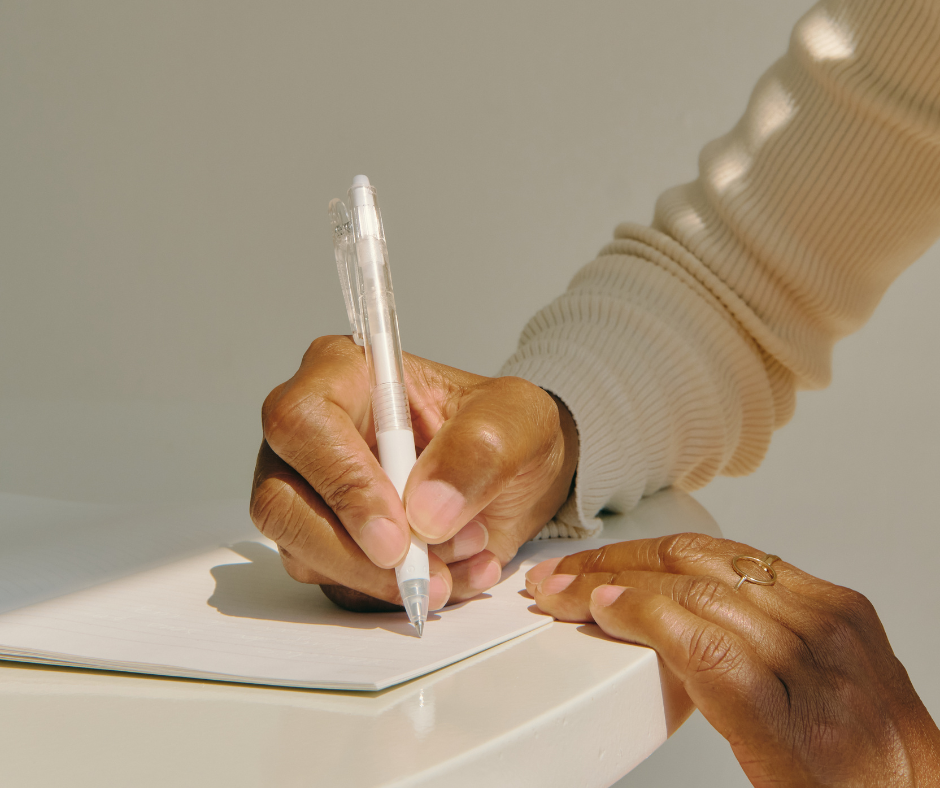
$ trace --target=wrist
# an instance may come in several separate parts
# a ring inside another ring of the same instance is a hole
[[[573,416],[564,402],[551,392],[547,392],[554,402],[558,410],[559,430],[562,443],[562,456],[560,469],[552,489],[553,497],[558,501],[552,512],[552,517],[574,492],[575,483],[580,451],[580,440],[576,424]]]

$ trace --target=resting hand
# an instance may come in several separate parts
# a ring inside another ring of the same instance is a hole
[[[732,559],[741,553],[761,560],[765,554],[739,543],[690,533],[653,540],[626,542],[541,563],[527,573],[527,587],[542,610],[564,621],[595,621],[609,636],[656,649],[665,667],[664,684],[670,733],[690,714],[693,703],[727,741],[754,786],[850,785],[855,786],[940,786],[940,734],[892,650],[874,608],[863,595],[813,577],[783,561],[772,563],[778,578],[773,586],[745,583],[735,592],[740,578],[732,568]],[[741,568],[760,578],[759,565],[742,563]]]
[[[404,366],[418,456],[401,499],[376,458],[369,383],[363,350],[348,337],[322,337],[311,344],[296,375],[269,394],[262,409],[264,437],[253,480],[251,514],[256,526],[277,544],[287,571],[297,580],[319,584],[340,604],[358,609],[383,609],[375,600],[400,603],[393,568],[404,559],[409,543],[409,526],[431,546],[431,609],[475,596],[498,582],[503,565],[550,519],[567,497],[577,460],[577,438],[571,415],[546,392],[519,378],[486,378],[405,354]]]

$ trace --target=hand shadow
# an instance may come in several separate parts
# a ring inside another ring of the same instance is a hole
[[[359,629],[381,629],[406,635],[416,635],[404,612],[384,613],[353,613],[340,609],[327,599],[318,586],[298,582],[287,574],[276,551],[258,542],[244,541],[228,547],[251,562],[217,565],[210,570],[217,587],[206,603],[227,616],[316,625],[340,626]],[[434,620],[440,617],[432,613],[428,620]]]

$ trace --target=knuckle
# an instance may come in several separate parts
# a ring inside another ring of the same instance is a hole
[[[585,557],[579,572],[582,574],[600,574],[605,572],[604,567],[608,565],[615,565],[615,555],[612,560],[608,560],[611,550],[609,546],[603,546],[589,552]]]
[[[277,542],[278,540],[272,536],[279,526],[282,518],[282,511],[286,502],[283,489],[267,480],[253,489],[249,504],[249,514],[253,523],[263,535]]]
[[[513,376],[503,376],[492,381],[492,385],[496,386],[500,391],[503,396],[508,396],[518,400],[522,400],[541,395],[547,397],[547,393],[542,389],[529,381],[519,377]]]
[[[797,633],[803,642],[811,660],[817,667],[838,673],[845,667],[846,654],[864,653],[871,645],[865,643],[869,638],[859,631],[847,617],[835,611],[824,611],[813,616],[800,627],[801,631]]]
[[[550,393],[529,381],[515,376],[504,376],[491,382],[500,401],[513,403],[525,417],[524,421],[547,439],[554,435],[560,427],[560,421],[557,404]]]
[[[714,553],[721,540],[703,534],[691,533],[680,533],[663,538],[658,545],[658,558],[661,565],[668,569],[692,561],[699,560],[704,555]]]
[[[871,644],[873,638],[884,638],[884,631],[874,606],[868,598],[859,592],[849,588],[834,586],[827,595],[829,608],[820,618],[821,643],[826,652],[836,657],[847,648],[857,648],[863,643]]]
[[[273,390],[264,401],[262,408],[262,426],[264,434],[269,443],[284,432],[284,426],[293,422],[296,418],[295,412],[298,406],[297,399],[284,384]]]
[[[859,621],[870,620],[877,617],[874,606],[866,596],[859,592],[845,587],[837,587],[836,591],[837,599],[837,608],[843,616],[853,621]]]
[[[305,357],[309,356],[312,358],[332,354],[342,349],[348,348],[349,340],[348,336],[336,335],[324,335],[314,339],[305,352]]]
[[[281,549],[279,553],[281,557],[282,565],[289,576],[296,581],[309,584],[316,583],[319,579],[319,575],[310,567],[285,550]]]
[[[283,392],[287,384],[283,383],[273,389],[265,398],[262,404],[261,413],[261,417],[263,430],[267,431],[267,424],[271,421],[275,410],[281,398]]]
[[[500,476],[515,476],[513,444],[516,443],[494,422],[488,420],[463,427],[460,431],[460,443],[462,447],[462,465],[482,469],[490,469]]]
[[[345,457],[334,457],[329,462],[318,464],[314,458],[311,462],[311,469],[318,479],[317,491],[329,507],[338,515],[354,507],[359,499],[371,488],[373,481],[370,474],[359,466],[348,462]]]
[[[272,448],[281,448],[296,442],[300,435],[306,441],[318,432],[319,421],[315,395],[311,392],[300,394],[288,391],[280,394],[271,404],[265,403],[262,413],[262,426],[265,437]]]
[[[741,662],[742,654],[731,636],[717,628],[706,626],[698,627],[692,634],[689,643],[689,660],[687,668],[690,673],[701,676],[705,674],[716,677],[729,673],[737,669]]]
[[[284,547],[303,546],[304,538],[303,518],[294,504],[293,495],[287,491],[281,482],[271,479],[261,484],[253,490],[249,506],[249,513],[253,523],[263,536]]]
[[[699,576],[691,578],[677,589],[676,601],[688,610],[698,613],[704,613],[725,607],[730,590],[727,585],[716,578],[708,576]]]

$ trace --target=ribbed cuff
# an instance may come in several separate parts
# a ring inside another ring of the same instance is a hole
[[[578,431],[580,445],[578,470],[572,495],[537,538],[559,537],[586,538],[597,536],[602,531],[602,522],[596,515],[615,498],[627,498],[628,509],[641,497],[647,476],[640,430],[635,426],[630,407],[624,407],[617,382],[599,360],[585,355],[581,346],[556,342],[534,342],[524,346],[503,368],[499,374],[521,377],[551,392],[563,402],[572,414]],[[629,489],[623,490],[624,479],[629,480]]]

